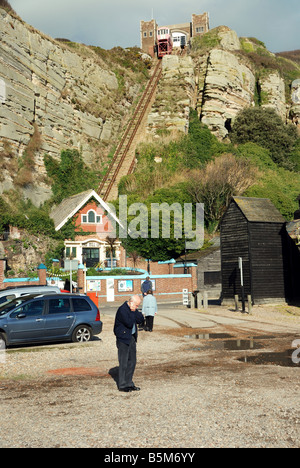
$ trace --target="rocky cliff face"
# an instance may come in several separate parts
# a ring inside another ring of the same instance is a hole
[[[292,119],[294,123],[300,127],[300,79],[298,79],[293,81],[292,86],[292,105],[290,114]]]
[[[80,150],[86,163],[98,169],[118,138],[122,126],[129,117],[131,105],[140,92],[142,83],[133,70],[129,73],[118,64],[114,65],[109,64],[91,48],[73,44],[65,45],[42,34],[0,8],[0,194],[17,186],[24,197],[39,205],[51,196],[51,189],[47,180],[43,159],[45,152],[59,159],[61,149],[72,148]],[[148,118],[147,131],[152,135],[166,130],[188,132],[189,107],[197,108],[201,120],[221,139],[227,136],[234,118],[241,109],[258,104],[275,108],[284,120],[290,119],[299,126],[299,84],[297,79],[289,97],[287,90],[287,84],[273,65],[258,76],[256,65],[250,57],[242,53],[246,50],[256,51],[254,43],[245,39],[242,44],[235,32],[224,26],[208,32],[203,43],[193,45],[191,55],[174,55],[164,57],[162,66],[163,71],[153,106]],[[33,160],[26,178],[25,171],[20,177],[20,168],[24,167],[24,156],[29,147]],[[261,57],[270,61],[272,55],[263,48]]]
[[[242,45],[236,33],[226,27],[218,27],[210,33],[214,41],[213,46],[207,47],[204,42],[202,47],[194,49],[189,57],[175,56],[167,56],[163,58],[163,77],[159,85],[156,101],[148,120],[148,131],[152,132],[164,129],[186,131],[188,114],[186,110],[191,106],[197,108],[200,119],[206,125],[220,138],[225,138],[228,134],[233,121],[239,111],[246,107],[253,106],[258,103],[264,107],[273,107],[285,122],[290,119],[296,121],[295,115],[299,107],[286,99],[286,85],[278,70],[274,69],[274,64],[259,74],[255,64],[242,53]],[[270,61],[271,54],[262,48],[264,56]],[[253,43],[245,39],[245,43],[255,50]]]
[[[0,9],[0,141],[1,161],[0,194],[15,187],[18,167],[32,137],[40,143],[35,145],[34,178],[34,183],[29,184],[25,181],[19,183],[24,194],[36,203],[41,203],[50,196],[51,190],[45,181],[45,170],[42,157],[47,153],[58,158],[63,148],[74,148],[82,151],[84,160],[90,165],[100,165],[102,156],[106,154],[118,135],[122,122],[139,90],[141,85],[126,82],[121,91],[118,73],[114,72],[90,49],[84,47],[74,50],[46,36],[4,11]]]
[[[241,109],[252,105],[255,87],[255,78],[251,70],[246,66],[240,63],[237,58],[232,52],[222,49],[215,49],[200,59],[197,65],[199,80],[199,93],[197,103],[197,107],[203,123],[207,125],[215,133],[222,138],[227,135],[232,121],[237,114]]]
[[[148,124],[147,129],[149,133],[154,134],[165,130],[173,132],[187,132],[189,119],[189,108],[194,106],[195,101],[194,97],[196,88],[195,69],[193,61],[191,57],[185,56],[170,55],[163,58],[162,63],[162,75],[157,89],[156,98],[148,117]]]

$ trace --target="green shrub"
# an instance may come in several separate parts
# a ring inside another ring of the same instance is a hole
[[[91,169],[83,162],[81,154],[76,150],[63,150],[61,153],[61,158],[59,162],[47,154],[44,158],[45,167],[48,175],[54,183],[52,185],[53,199],[55,203],[59,203],[66,198],[89,189],[95,189],[99,183],[99,177],[98,173]]]
[[[236,144],[244,144],[250,142],[255,143],[260,146],[269,150],[273,161],[285,167],[292,168],[289,159],[297,141],[297,129],[293,126],[284,124],[281,118],[273,109],[255,108],[246,108],[239,113],[234,122],[230,136],[231,141]]]

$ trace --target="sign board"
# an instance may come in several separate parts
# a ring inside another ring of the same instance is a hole
[[[77,271],[78,269],[78,260],[65,260],[64,263],[64,269],[68,271]]]
[[[0,78],[0,102],[1,104],[6,102],[6,85],[4,80]]]
[[[183,289],[183,305],[184,305],[188,306],[189,304],[189,296],[188,289]]]
[[[115,295],[114,294],[114,278],[109,278],[105,280],[107,281],[106,282],[107,302],[113,302],[114,300]]]
[[[87,280],[87,292],[94,292],[101,291],[101,280]]]
[[[133,280],[119,280],[118,283],[118,292],[132,292],[133,290]]]

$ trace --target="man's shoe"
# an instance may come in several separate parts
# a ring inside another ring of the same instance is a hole
[[[127,387],[123,388],[119,388],[119,391],[124,392],[129,392],[133,391],[133,388],[131,387]]]
[[[134,387],[130,387],[130,390],[133,391],[140,391],[141,390],[140,387],[132,386]]]

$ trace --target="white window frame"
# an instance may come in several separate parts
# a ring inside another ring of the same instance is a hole
[[[86,214],[82,214],[81,217],[81,223],[86,225],[87,224],[103,224],[102,220],[103,216],[97,213],[95,210],[91,209]],[[90,213],[93,212],[95,219],[95,221],[93,222],[89,222],[89,213]],[[84,219],[85,217],[86,221]]]

